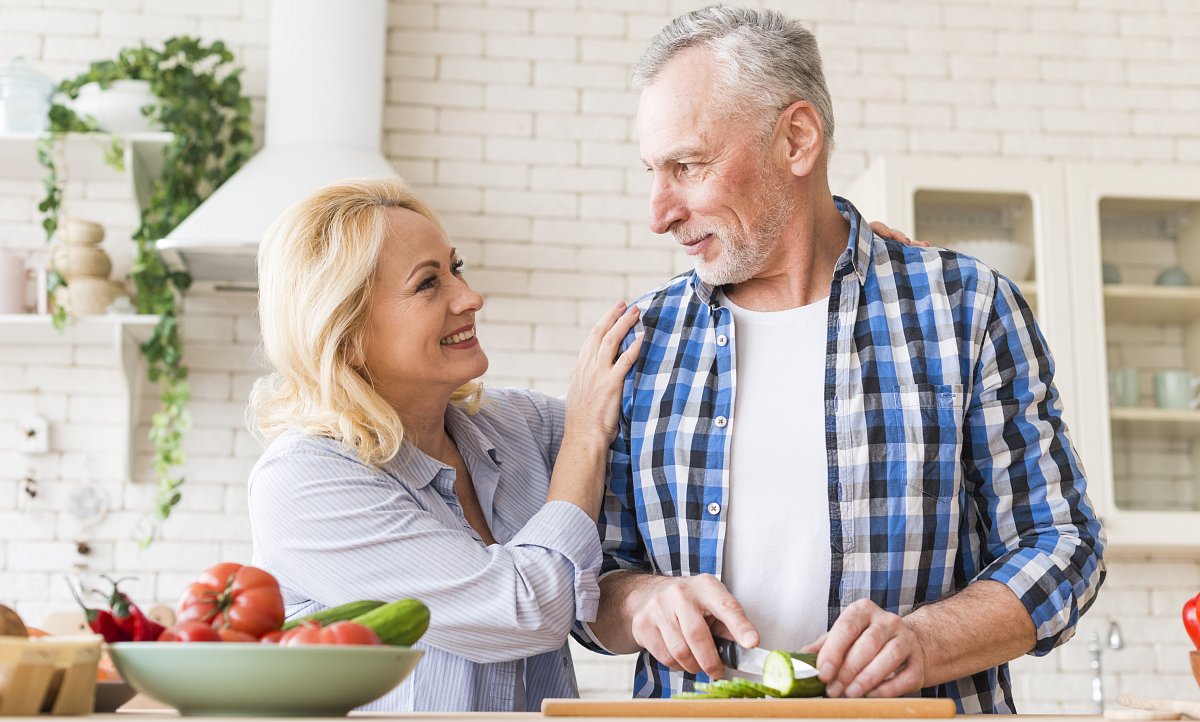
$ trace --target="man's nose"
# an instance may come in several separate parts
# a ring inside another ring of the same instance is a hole
[[[688,215],[685,202],[668,180],[660,180],[656,179],[651,189],[649,213],[649,227],[655,233],[661,234],[669,231],[672,225],[678,221],[686,220]]]

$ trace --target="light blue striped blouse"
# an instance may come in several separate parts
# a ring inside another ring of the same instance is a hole
[[[395,690],[361,709],[387,711],[537,711],[543,698],[579,696],[566,639],[575,619],[595,620],[601,551],[595,524],[581,509],[567,502],[545,502],[550,475],[563,433],[564,403],[529,390],[487,389],[482,409],[474,417],[453,406],[446,413],[447,428],[465,460],[490,530],[499,543],[487,547],[466,521],[454,491],[455,471],[405,443],[397,457],[378,470],[364,463],[347,446],[326,438],[287,433],[275,439],[251,472],[248,492],[255,565],[274,573],[282,586],[288,619],[358,599],[392,600],[408,597],[420,599],[431,609],[431,627],[417,646],[426,652],[412,675]]]

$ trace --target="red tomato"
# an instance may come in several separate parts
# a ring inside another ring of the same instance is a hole
[[[217,630],[218,635],[223,642],[257,643],[259,639],[252,635],[232,628],[222,628]]]
[[[349,621],[340,621],[329,625],[321,630],[322,642],[329,644],[354,645],[378,645],[382,643],[376,633],[370,628],[364,625]]]
[[[1182,611],[1182,615],[1184,627],[1197,649],[1200,650],[1200,593],[1196,596],[1186,601]]]
[[[219,629],[232,629],[257,638],[280,627],[284,619],[284,605],[277,581],[267,572],[258,568],[231,563],[221,563],[207,570],[186,589],[179,603],[178,621],[201,621]]]
[[[285,633],[283,635],[279,642],[280,646],[290,646],[308,644],[322,644],[321,632],[321,628],[318,622],[314,621],[310,621],[300,625]]]
[[[276,630],[263,635],[259,642],[266,644],[279,644],[285,633],[281,630]]]
[[[292,646],[317,644],[334,645],[377,645],[382,644],[375,632],[364,625],[348,621],[340,621],[323,628],[316,622],[307,622],[285,633],[280,646]]]
[[[183,621],[167,629],[159,636],[157,641],[164,642],[220,642],[221,638],[216,630],[211,626],[202,622],[192,621]]]

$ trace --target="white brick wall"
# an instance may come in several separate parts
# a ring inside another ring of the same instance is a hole
[[[439,209],[468,262],[469,277],[488,295],[479,330],[492,361],[489,381],[561,391],[579,338],[615,296],[633,296],[688,265],[670,242],[647,231],[645,187],[632,120],[637,97],[628,85],[629,70],[649,37],[671,16],[702,3],[692,0],[392,0],[389,9],[385,150],[402,173]],[[1192,0],[849,0],[768,2],[810,22],[823,46],[838,117],[838,147],[831,170],[833,188],[843,187],[878,152],[915,152],[950,156],[1149,160],[1200,164],[1200,5]],[[242,425],[243,402],[258,372],[253,296],[192,294],[183,314],[194,399],[185,499],[159,542],[143,552],[132,541],[133,529],[153,499],[146,442],[137,443],[137,483],[123,483],[113,427],[113,350],[93,345],[0,346],[0,602],[13,603],[32,620],[71,603],[57,575],[79,563],[92,571],[139,575],[131,591],[148,600],[171,602],[194,572],[218,560],[249,558],[243,481],[259,450]],[[1114,561],[1106,587],[1075,639],[1045,659],[1021,659],[1014,665],[1017,699],[1023,711],[1088,711],[1087,635],[1119,619],[1128,647],[1105,655],[1107,693],[1192,694],[1177,606],[1200,588],[1200,564],[1135,559]],[[124,46],[186,32],[227,40],[247,68],[244,77],[261,125],[266,68],[267,0],[0,0],[0,60],[23,53],[56,79]],[[114,174],[69,182],[67,210],[103,222],[119,274],[128,269],[134,213],[125,179]],[[39,183],[5,178],[0,168],[0,247],[33,257],[44,254],[36,211]],[[1124,364],[1161,368],[1179,364],[1172,330],[1131,327],[1114,331],[1110,355]],[[1180,450],[1167,443],[1123,450],[1117,470],[1137,471],[1163,495],[1179,494]],[[576,654],[584,694],[621,696],[628,693],[631,661]],[[64,511],[66,495],[76,483],[90,483],[106,495],[111,511],[104,523],[84,530]],[[50,419],[53,453],[33,458],[16,453],[11,429],[30,410]],[[1130,277],[1171,249],[1149,244],[1112,250]],[[79,557],[74,541],[91,541],[91,557]],[[141,402],[143,419],[156,407],[151,392]],[[37,498],[25,494],[27,473],[36,479]]]

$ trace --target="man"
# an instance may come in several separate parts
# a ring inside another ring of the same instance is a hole
[[[643,347],[627,382],[601,526],[606,552],[599,617],[578,631],[585,643],[616,653],[641,652],[634,689],[636,696],[665,696],[690,687],[699,674],[723,675],[712,636],[731,637],[746,646],[820,651],[817,665],[829,696],[948,696],[965,712],[1013,712],[1006,661],[1028,652],[1043,654],[1069,638],[1104,578],[1103,534],[1086,495],[1084,475],[1063,423],[1049,350],[1015,285],[975,260],[949,251],[906,246],[874,236],[849,201],[831,196],[826,173],[835,127],[816,43],[810,32],[775,12],[714,6],[679,17],[656,36],[636,68],[640,149],[651,178],[650,225],[658,233],[671,232],[695,260],[695,272],[674,279],[640,300]]]

